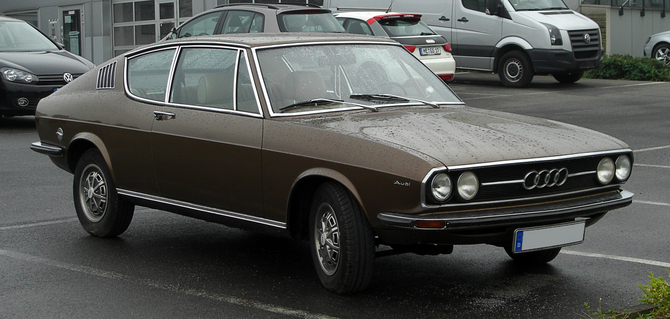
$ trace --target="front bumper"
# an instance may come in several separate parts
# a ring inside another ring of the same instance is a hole
[[[25,84],[9,82],[2,79],[0,85],[0,114],[9,116],[30,115],[34,115],[38,104],[41,99],[51,94],[63,86],[61,85],[47,85]],[[20,98],[24,98],[28,99],[28,104],[22,107],[18,102]]]
[[[592,57],[583,59],[576,59],[574,53],[570,51],[560,50],[548,50],[534,49],[528,51],[530,57],[536,74],[540,75],[569,73],[598,68],[602,63],[603,58],[604,58],[602,50],[597,51]]]
[[[484,244],[503,245],[511,240],[513,232],[516,228],[547,225],[577,220],[586,220],[586,225],[590,226],[600,219],[608,211],[630,205],[634,194],[624,190],[615,190],[604,193],[542,203],[498,207],[484,207],[453,212],[439,212],[416,215],[385,212],[376,216],[383,226],[376,230],[380,238],[388,244]],[[433,222],[443,223],[443,228],[418,228],[416,223]]]

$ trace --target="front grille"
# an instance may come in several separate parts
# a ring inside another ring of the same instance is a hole
[[[63,74],[53,74],[49,75],[39,75],[37,76],[39,80],[37,83],[39,85],[58,85],[62,86],[66,84]],[[83,74],[72,74],[74,79],[75,79],[82,75]]]
[[[597,57],[601,46],[600,34],[598,29],[593,29],[587,30],[568,31],[573,50],[575,58],[576,60],[585,59],[592,59]],[[586,34],[588,34],[589,42],[586,42]]]

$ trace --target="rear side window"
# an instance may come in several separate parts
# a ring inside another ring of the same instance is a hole
[[[485,12],[486,10],[486,1],[484,0],[462,0],[463,7],[473,10],[481,12]]]
[[[221,15],[221,11],[208,14],[204,15],[180,27],[179,38],[202,35],[210,35],[214,34],[218,21]]]
[[[221,32],[224,34],[235,33],[255,33],[263,31],[263,26],[264,18],[262,14],[246,11],[236,11],[232,10],[234,11],[229,11],[224,22],[223,28]]]
[[[368,23],[365,21],[354,19],[347,19],[347,20],[344,24],[346,32],[349,33],[359,34],[366,35],[373,35],[373,33]]]
[[[283,13],[278,16],[279,29],[283,32],[346,32],[340,24],[330,12],[317,13],[313,12],[298,11],[298,12]]]
[[[135,96],[155,101],[164,102],[169,74],[175,51],[175,49],[158,51],[145,54],[129,59],[127,63],[127,86],[129,91]]]
[[[418,19],[383,19],[378,21],[384,30],[388,33],[390,37],[405,36],[432,35],[436,33],[422,22]]]

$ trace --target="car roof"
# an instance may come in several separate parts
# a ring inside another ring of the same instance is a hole
[[[421,14],[405,13],[395,12],[373,11],[348,11],[344,12],[336,13],[335,16],[345,18],[352,18],[361,19],[366,21],[370,19],[378,16],[391,17],[396,16],[399,18],[404,18],[408,17],[417,18],[421,18],[422,16]]]
[[[299,33],[284,32],[280,33],[248,33],[197,36],[176,39],[166,42],[159,42],[141,47],[131,51],[125,55],[133,55],[137,53],[158,48],[162,46],[171,46],[187,44],[225,44],[255,48],[279,45],[322,43],[326,44],[356,42],[376,44],[387,44],[400,45],[395,41],[387,38],[345,33],[339,33],[303,32]]]
[[[249,9],[258,11],[261,10],[275,11],[278,13],[290,11],[302,10],[309,9],[326,12],[330,12],[330,10],[313,4],[277,4],[255,3],[234,3],[230,4],[225,4],[217,6],[214,10],[221,10],[244,9]]]
[[[12,22],[24,22],[26,21],[14,18],[4,16],[0,16],[0,21],[5,22],[11,21]]]

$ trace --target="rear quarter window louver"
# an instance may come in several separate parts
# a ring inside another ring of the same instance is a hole
[[[96,85],[96,89],[115,89],[115,79],[116,67],[117,61],[114,62],[100,68],[98,72]]]

